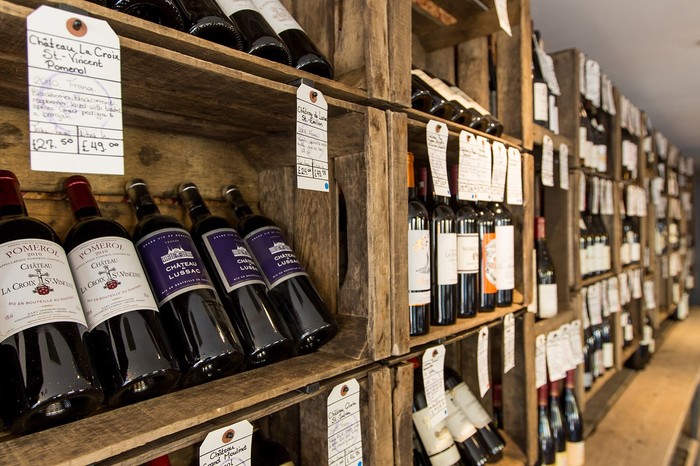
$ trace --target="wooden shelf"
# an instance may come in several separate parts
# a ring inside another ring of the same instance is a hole
[[[583,414],[584,418],[584,438],[588,438],[595,430],[597,426],[605,417],[608,411],[623,394],[625,390],[635,377],[637,372],[631,369],[623,368],[612,377],[605,386],[598,391],[595,396],[590,399],[586,402]]]
[[[623,348],[622,357],[622,363],[624,366],[624,364],[637,350],[639,346],[639,340],[640,339],[636,338],[632,341],[631,345],[626,348]]]
[[[558,328],[563,324],[573,321],[576,317],[576,313],[574,309],[570,309],[558,313],[555,317],[547,319],[538,320],[535,324],[535,335],[546,334]]]
[[[550,130],[539,125],[533,123],[533,141],[535,145],[540,146],[542,145],[543,138],[545,135],[550,137],[552,139],[555,151],[558,151],[561,144],[567,145],[569,149],[569,154],[572,154],[574,151],[573,142],[569,138],[565,136],[560,134],[556,134]]]
[[[608,272],[601,275],[588,278],[581,281],[581,288],[587,287],[599,282],[604,281],[616,276],[615,272]]]
[[[589,401],[595,397],[598,392],[602,390],[605,386],[613,377],[618,371],[613,367],[605,372],[602,376],[594,380],[593,384],[590,390],[585,393],[585,405],[588,405]]]

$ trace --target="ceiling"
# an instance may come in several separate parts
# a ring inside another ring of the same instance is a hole
[[[601,64],[601,69],[632,102],[650,115],[653,125],[681,149],[683,155],[694,157],[696,165],[700,167],[700,26],[700,0],[676,0],[671,2],[644,0],[531,0],[531,11],[535,29],[539,29],[547,52],[553,52],[569,48],[577,48]]]

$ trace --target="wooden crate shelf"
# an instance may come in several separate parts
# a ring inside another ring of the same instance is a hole
[[[570,322],[578,318],[576,310],[572,309],[562,310],[560,309],[558,315],[552,318],[539,320],[535,324],[535,335],[547,334],[552,331],[558,329],[562,325]]]

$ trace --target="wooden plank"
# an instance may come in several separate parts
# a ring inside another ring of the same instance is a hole
[[[536,322],[534,331],[536,336],[543,334],[547,334],[552,331],[558,329],[562,325],[570,322],[576,318],[574,309],[564,309],[560,308],[558,313],[555,317],[547,319],[543,319]]]
[[[363,457],[366,458],[367,464],[387,465],[392,463],[394,457],[393,432],[393,424],[394,418],[392,405],[391,368],[385,367],[368,374],[368,381],[367,398],[361,401],[368,406],[367,416],[363,417],[363,421],[367,426],[367,445],[363,437]]]
[[[456,52],[454,47],[450,46],[445,48],[438,49],[427,53],[426,58],[426,68],[439,78],[454,83],[458,80],[456,79],[455,58]]]
[[[401,363],[393,368],[394,374],[394,378],[392,390],[393,425],[394,465],[405,465],[412,464],[413,459],[412,452],[412,434],[413,430],[412,423],[413,389],[414,377],[414,370],[412,364]]]
[[[405,52],[406,47],[412,42],[410,16],[411,4],[409,0],[396,0],[386,3],[388,26],[388,51],[404,51],[403,53],[389,53],[390,92],[389,101],[405,107],[410,107],[411,84],[410,82],[411,56]]]
[[[558,152],[561,144],[567,145],[570,153],[573,151],[574,147],[572,140],[568,137],[561,134],[556,134],[547,128],[536,124],[532,124],[533,132],[533,143],[536,145],[542,145],[543,137],[546,135],[552,139],[554,148]]]
[[[534,229],[535,166],[534,155],[527,153],[523,153],[523,206],[517,209],[520,213],[515,217],[522,222],[518,227],[518,223],[514,221],[516,228],[516,253],[515,265],[516,269],[515,281],[517,290],[522,294],[522,304],[527,305],[532,301],[534,294],[535,279],[531,266],[533,259]]]
[[[493,114],[498,110],[490,108],[489,89],[488,48],[488,37],[478,37],[461,43],[457,47],[457,85],[468,95]]]
[[[579,109],[580,105],[579,90],[579,59],[578,50],[570,49],[551,54],[554,61],[555,68],[555,72],[558,78],[561,94],[558,100],[560,134],[571,141],[569,156],[569,167],[576,168],[580,166],[579,151]]]

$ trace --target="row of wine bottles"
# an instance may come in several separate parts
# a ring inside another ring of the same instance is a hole
[[[513,300],[514,278],[514,228],[511,214],[503,203],[468,202],[457,199],[458,166],[451,166],[450,173],[452,199],[434,194],[432,180],[427,167],[419,168],[418,191],[415,187],[416,183],[413,154],[408,153],[408,266],[410,335],[419,335],[427,333],[431,325],[450,325],[455,323],[456,319],[474,317],[477,312],[493,311],[496,307],[510,306]]]
[[[534,123],[547,128],[555,134],[559,134],[559,119],[558,98],[561,94],[558,82],[554,68],[553,59],[544,50],[544,46],[539,31],[535,31],[532,38],[532,51],[533,109],[533,119]]]
[[[95,3],[165,26],[190,33],[195,36],[263,58],[280,63],[327,78],[332,79],[333,71],[331,64],[315,45],[298,23],[279,0],[90,0]]]
[[[538,388],[538,432],[539,446],[538,465],[553,465],[582,466],[585,461],[585,448],[583,426],[583,421],[574,390],[575,385],[574,370],[569,370],[566,375],[563,394],[561,392],[561,381],[549,382]]]
[[[414,68],[411,73],[411,104],[414,109],[451,121],[494,136],[501,136],[504,130],[503,124],[499,121],[487,110],[455,85],[437,77],[429,71]]]
[[[414,429],[413,438],[413,454],[415,466],[450,466],[454,465],[477,466],[500,459],[506,443],[497,429],[491,417],[455,370],[446,367],[444,373],[445,395],[447,407],[447,418],[436,423],[432,423],[432,417],[429,410],[420,368],[416,368],[414,377],[413,420]]]
[[[579,220],[579,251],[580,273],[583,279],[607,273],[612,269],[611,244],[609,233],[600,214],[592,214],[590,210],[583,211]]]
[[[245,365],[255,367],[319,348],[337,332],[337,325],[277,226],[270,219],[253,213],[236,186],[224,187],[223,196],[238,220],[237,231],[224,218],[211,215],[194,183],[181,184],[179,193],[192,221],[191,233],[175,218],[161,214],[143,179],[130,180],[125,189],[139,219],[132,236],[117,222],[102,216],[87,179],[81,176],[69,177],[63,184],[77,222],[66,235],[63,248],[57,234],[46,224],[28,216],[16,176],[9,171],[0,171],[0,300],[0,413],[6,425],[20,434],[88,415],[105,399],[109,406],[123,405],[165,393],[177,385],[190,386],[236,373]]]

